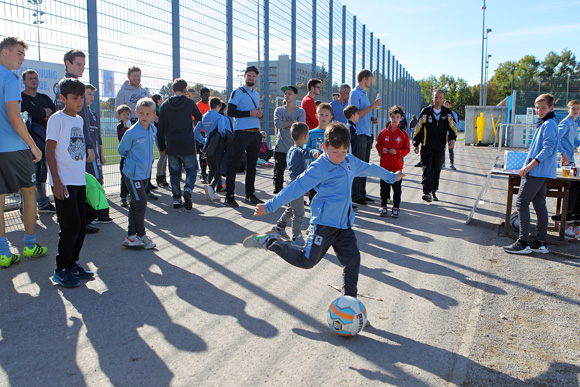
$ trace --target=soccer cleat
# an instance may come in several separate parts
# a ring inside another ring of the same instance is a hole
[[[147,199],[150,200],[158,200],[158,196],[150,192],[150,193],[147,194]]]
[[[244,200],[244,202],[250,204],[258,204],[263,203],[265,202],[258,198],[253,194],[249,196],[247,196]]]
[[[120,203],[121,207],[125,208],[129,206],[128,205],[127,198],[121,198]]]
[[[92,221],[91,224],[107,224],[112,222],[112,218],[108,217],[98,217],[98,218]]]
[[[63,269],[58,271],[55,269],[52,279],[54,282],[64,287],[70,288],[71,287],[75,287],[80,285],[80,280],[72,274],[71,270],[67,268],[63,268]]]
[[[433,199],[430,193],[426,193],[422,196],[422,200],[423,200],[427,202],[432,202],[433,200]]]
[[[260,248],[267,249],[269,239],[278,239],[276,234],[272,232],[264,234],[253,234],[243,240],[243,246],[247,248]]]
[[[23,255],[26,257],[36,257],[41,256],[47,253],[48,250],[47,247],[43,247],[37,244],[35,244],[34,248],[31,249],[25,246],[23,251]]]
[[[511,245],[503,247],[504,251],[511,254],[530,254],[532,251],[528,243],[526,242],[520,241],[519,238],[516,242]]]
[[[434,190],[431,195],[432,195],[432,200],[435,201],[439,201],[438,196],[437,198],[436,193]]]
[[[152,249],[156,247],[156,244],[146,235],[142,235],[144,236],[139,237],[143,244],[144,249]]]
[[[392,213],[391,217],[394,218],[399,218],[399,208],[397,208],[393,207],[392,209]]]
[[[205,190],[206,197],[208,201],[213,201],[213,195],[215,194],[213,189],[211,185],[205,185],[204,188],[204,192]]]
[[[50,203],[45,206],[41,208],[38,208],[38,211],[41,212],[45,212],[52,213],[56,212],[56,209],[53,204]]]
[[[19,262],[21,257],[19,254],[11,254],[11,256],[0,255],[0,266],[8,268],[12,264]]]
[[[530,248],[532,252],[536,252],[538,253],[545,254],[549,253],[546,242],[542,242],[537,240],[535,240],[530,244]]]
[[[191,210],[192,208],[191,192],[186,190],[183,194],[184,202],[184,206],[186,210]]]
[[[79,279],[85,280],[89,280],[94,278],[94,273],[90,271],[85,270],[79,263],[75,263],[75,265],[74,265],[69,269],[71,274],[75,277]]]
[[[292,241],[292,245],[300,248],[304,247],[306,243],[301,234],[296,236],[293,236]]]
[[[144,243],[141,239],[137,234],[134,234],[134,235],[126,237],[122,244],[124,247],[133,248],[142,248],[144,247]]]
[[[224,205],[227,207],[237,207],[239,206],[237,202],[236,201],[233,196],[226,196],[226,198],[224,202]]]
[[[286,240],[290,240],[290,238],[288,234],[286,232],[284,228],[278,226],[274,226],[271,231],[271,232],[276,234],[278,237],[278,238]]]
[[[387,207],[382,207],[380,211],[380,217],[387,217],[388,215],[388,211]]]
[[[181,208],[183,206],[183,202],[179,199],[180,200],[174,200],[173,203],[173,208]]]

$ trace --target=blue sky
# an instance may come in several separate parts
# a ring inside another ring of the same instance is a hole
[[[399,0],[338,0],[344,5],[381,40],[416,80],[432,75],[446,74],[464,78],[471,85],[480,83],[481,66],[482,12],[483,0],[446,0],[438,2],[427,0],[411,0],[404,4]],[[510,60],[518,60],[525,55],[534,55],[540,61],[551,51],[560,52],[567,47],[580,57],[580,0],[527,1],[519,0],[486,0],[486,28],[491,28],[488,45],[488,54],[493,55],[490,59],[490,78],[498,64]]]

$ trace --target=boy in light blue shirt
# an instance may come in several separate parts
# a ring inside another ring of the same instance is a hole
[[[131,197],[129,212],[128,235],[122,243],[123,247],[152,249],[157,246],[146,234],[144,218],[147,206],[147,195],[146,190],[150,177],[153,160],[153,146],[155,142],[157,129],[152,122],[156,114],[156,104],[151,98],[141,98],[136,105],[136,114],[139,121],[126,131],[118,147],[118,152],[124,159],[123,173],[124,181]]]
[[[535,252],[545,254],[549,252],[546,243],[547,236],[548,216],[546,201],[547,180],[556,178],[558,139],[558,129],[553,111],[554,107],[554,96],[550,94],[542,94],[535,100],[536,112],[539,119],[529,150],[527,163],[519,172],[521,182],[516,202],[520,227],[518,240],[511,245],[503,247],[505,251],[511,254],[528,254]],[[531,244],[529,238],[530,212],[529,203],[533,203],[537,218],[537,237]]]

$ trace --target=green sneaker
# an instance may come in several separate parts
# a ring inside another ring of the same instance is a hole
[[[23,255],[26,257],[36,257],[41,256],[47,253],[48,250],[47,247],[43,247],[37,244],[36,243],[33,249],[29,249],[29,248],[25,246],[24,248]]]
[[[278,239],[276,233],[271,232],[264,234],[253,234],[243,240],[243,246],[249,248],[260,248],[267,249],[268,245],[268,240],[272,239]]]
[[[148,193],[147,195],[147,199],[150,200],[158,200],[158,196],[152,193]]]
[[[4,255],[0,255],[0,266],[8,268],[11,264],[19,262],[21,257],[19,254],[11,254],[10,258]]]
[[[121,198],[120,203],[121,207],[125,207],[124,208],[128,207],[128,205],[127,198]]]

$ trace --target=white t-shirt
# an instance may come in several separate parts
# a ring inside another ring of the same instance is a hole
[[[62,111],[58,111],[49,118],[47,125],[47,132],[46,139],[57,141],[55,156],[59,178],[64,185],[82,186],[86,185],[85,174],[86,169],[85,158],[86,152],[84,135],[83,134],[83,120],[80,116],[72,117],[66,114]],[[49,185],[54,186],[52,175],[49,166]]]

